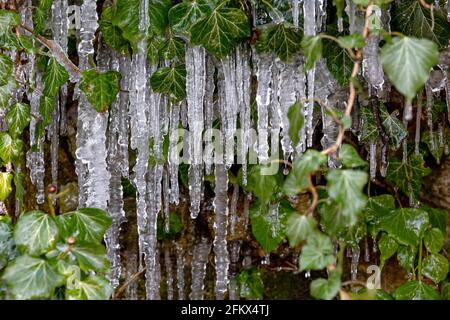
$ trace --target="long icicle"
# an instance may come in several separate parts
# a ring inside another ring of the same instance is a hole
[[[203,300],[204,291],[203,293],[204,286],[204,280],[206,273],[206,267],[208,262],[208,258],[211,248],[211,244],[208,238],[202,237],[199,243],[195,244],[192,260],[192,271],[191,292],[189,298],[192,300]]]

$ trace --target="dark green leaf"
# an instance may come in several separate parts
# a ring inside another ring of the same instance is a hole
[[[316,230],[317,222],[314,218],[305,215],[301,215],[295,212],[290,214],[287,221],[286,234],[289,240],[290,246],[294,247],[301,243],[301,242],[305,240]]]
[[[1,216],[0,219],[0,271],[7,265],[9,261],[13,259],[15,255],[15,246],[13,238],[13,226],[8,216]]]
[[[361,107],[360,111],[361,115],[361,125],[360,142],[370,143],[374,143],[378,141],[379,137],[379,130],[376,124],[376,120],[374,115],[370,107]]]
[[[411,101],[415,96],[418,90],[423,87],[429,76],[430,70],[438,61],[439,52],[436,44],[429,40],[406,37],[401,38],[395,37],[392,41],[387,43],[382,47],[380,59],[385,71],[397,90],[405,96]]]
[[[93,208],[82,208],[75,211],[67,213],[58,217],[57,222],[66,226],[63,235],[66,237],[74,236],[78,240],[90,242],[101,242],[106,231],[112,223],[112,221],[105,211]]]
[[[283,23],[280,23],[266,28],[263,30],[256,44],[256,51],[263,53],[268,53],[272,52],[276,54],[280,59],[286,62],[292,59],[301,49],[301,36],[298,31],[295,31],[294,26]]]
[[[339,154],[339,159],[344,166],[348,168],[352,168],[361,167],[367,166],[367,162],[362,159],[355,148],[349,144],[344,144],[340,147]]]
[[[390,115],[385,106],[381,104],[379,107],[380,116],[382,121],[382,125],[385,131],[389,138],[390,145],[395,149],[399,148],[402,142],[406,137],[408,133],[405,127],[401,121],[396,117],[397,112],[395,111]]]
[[[421,141],[425,143],[427,146],[429,151],[434,158],[439,165],[444,151],[444,144],[438,143],[438,139],[435,134],[431,135],[429,130],[426,131],[422,133]]]
[[[18,14],[15,12],[1,9],[0,12],[0,34],[6,33],[7,32],[11,30],[11,28],[16,27],[18,26],[20,22],[20,18]]]
[[[112,296],[113,290],[110,284],[109,280],[101,276],[91,275],[82,281],[75,281],[75,284],[71,288],[66,290],[66,299],[71,300],[107,300]]]
[[[443,209],[426,207],[421,208],[428,212],[430,222],[432,227],[440,229],[440,231],[444,234],[446,234],[446,228],[448,221],[449,216],[447,211]]]
[[[432,228],[432,229],[426,231],[424,238],[424,242],[425,246],[429,252],[438,254],[442,248],[444,244],[444,236],[440,229],[436,228]]]
[[[304,37],[301,42],[301,45],[303,49],[305,56],[306,61],[305,66],[305,70],[308,70],[314,67],[315,63],[322,57],[323,46],[322,43],[320,36],[304,36]]]
[[[400,245],[398,249],[397,256],[397,258],[400,264],[405,270],[405,271],[410,272],[413,270],[416,256],[418,251],[416,247],[406,246],[404,246]]]
[[[310,291],[312,296],[317,299],[330,300],[334,298],[339,292],[341,285],[341,274],[336,271],[332,271],[329,275],[328,279],[319,278],[312,281],[310,287]]]
[[[145,34],[139,30],[140,4],[140,0],[117,0],[116,4],[113,8],[112,17],[112,24],[118,27],[122,32],[122,37],[129,41],[132,46],[133,50],[137,50],[137,44],[140,40],[144,38]]]
[[[237,276],[237,281],[239,285],[239,289],[240,297],[247,299],[263,299],[264,287],[263,280],[262,282],[261,272],[257,269],[253,267],[253,268],[240,272]]]
[[[300,131],[304,124],[304,116],[302,112],[303,107],[303,103],[297,102],[291,106],[288,110],[289,128],[289,129],[288,133],[290,138],[294,145],[298,144],[300,140]]]
[[[420,239],[424,236],[426,228],[429,224],[429,220],[427,212],[421,209],[409,208],[401,208],[390,211],[392,212],[381,219],[381,228],[387,232],[399,243],[404,245],[417,246]]]
[[[160,35],[164,34],[165,31],[169,24],[168,17],[168,12],[172,5],[172,0],[155,0],[149,3],[149,14],[151,23],[150,24],[150,32],[154,34]]]
[[[151,85],[153,90],[157,92],[169,94],[177,100],[183,100],[186,96],[186,68],[184,64],[170,67],[164,67],[157,70],[152,76],[150,80]]]
[[[432,253],[424,258],[422,262],[422,274],[427,277],[431,279],[436,284],[446,279],[447,275],[449,271],[449,260],[445,257],[439,254]]]
[[[47,21],[51,16],[51,8],[53,1],[54,0],[42,0],[38,2],[38,7],[37,5],[36,10],[33,16],[34,30],[36,33],[40,34],[44,32],[47,27]]]
[[[186,0],[172,7],[169,11],[168,16],[171,27],[174,32],[181,33],[187,33],[193,24],[199,19],[205,16],[210,14],[212,10],[210,4],[203,0],[187,1]]]
[[[70,252],[76,257],[79,266],[83,271],[87,271],[92,270],[98,272],[103,272],[109,270],[109,262],[107,258],[106,253],[105,247],[101,244],[83,241],[76,241],[74,245],[71,247]]]
[[[323,55],[326,60],[327,66],[330,71],[339,83],[342,86],[346,86],[349,82],[354,63],[351,57],[345,48],[343,48],[334,41],[324,41]],[[337,30],[332,26],[329,30],[331,35],[338,35]],[[333,34],[333,27],[335,32]]]
[[[176,57],[181,60],[184,59],[185,53],[185,43],[182,38],[176,37],[168,37],[162,44],[160,50],[160,54],[163,59],[170,60]]]
[[[255,165],[249,170],[248,179],[248,183],[246,187],[247,191],[252,192],[262,203],[266,203],[270,201],[275,194],[279,192],[280,179],[280,175],[270,175],[264,174],[266,167],[259,165]]]
[[[359,49],[364,47],[365,45],[365,41],[361,33],[354,33],[350,35],[338,37],[338,44],[342,47],[348,49]]]
[[[0,54],[0,86],[3,86],[7,84],[13,76],[13,63],[11,59],[7,56],[3,54]],[[1,16],[0,14],[0,18],[1,20]]]
[[[55,97],[50,97],[42,95],[41,98],[39,108],[39,113],[43,120],[44,127],[48,125],[52,122],[54,109],[55,105]]]
[[[309,270],[319,270],[323,269],[328,266],[335,263],[335,258],[333,254],[333,248],[332,243],[329,237],[321,233],[316,232],[309,237],[306,245],[302,247],[299,261],[300,271]]]
[[[65,68],[58,63],[55,58],[51,58],[48,63],[46,70],[43,77],[43,81],[45,86],[43,94],[50,97],[55,97],[59,91],[60,87],[68,81],[69,75]]]
[[[440,300],[440,295],[434,288],[429,285],[419,281],[411,281],[402,285],[395,291],[394,296],[396,300]]]
[[[83,72],[82,78],[80,84],[80,88],[84,93],[91,104],[98,112],[105,112],[116,98],[120,88],[119,86],[119,82],[121,78],[121,74],[115,71],[110,71],[103,73],[99,73],[94,70],[88,70]]]
[[[18,86],[16,80],[11,77],[10,76],[8,83],[2,86],[0,86],[0,108],[6,108],[9,106],[9,102],[12,95],[12,93]]]
[[[8,126],[8,130],[11,136],[14,137],[19,136],[28,125],[31,120],[31,109],[29,105],[22,103],[14,103],[10,108],[6,114],[5,119]]]
[[[129,44],[127,40],[123,37],[121,29],[113,24],[112,21],[114,12],[113,7],[108,7],[103,10],[100,22],[99,23],[100,29],[102,33],[103,39],[107,45],[119,53],[123,54],[127,54],[129,50]]]
[[[391,257],[395,254],[399,246],[397,242],[391,237],[388,234],[384,233],[378,243],[378,247],[380,250],[380,261],[381,267],[385,265],[383,264]]]

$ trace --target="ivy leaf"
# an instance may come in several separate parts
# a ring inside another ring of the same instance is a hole
[[[26,255],[22,255],[15,259],[5,270],[3,277],[15,298],[20,300],[42,298],[50,298],[56,287],[62,285],[63,281],[63,277],[57,273],[56,268],[49,262],[43,259],[33,257]]]
[[[376,124],[376,120],[374,115],[370,107],[361,107],[360,111],[361,123],[361,130],[359,138],[360,142],[370,143],[374,143],[378,141],[379,137],[379,130]]]
[[[29,105],[22,103],[14,103],[10,108],[6,114],[5,119],[8,126],[9,133],[13,137],[19,136],[28,125],[31,120],[31,109]]]
[[[424,177],[431,173],[431,169],[425,167],[424,165],[425,163],[423,159],[422,155],[412,155],[406,163],[401,160],[396,158],[392,158],[389,163],[386,179],[389,182],[397,186],[401,191],[409,196],[412,191],[415,196],[418,196],[420,192],[423,178]]]
[[[395,209],[395,200],[392,195],[386,194],[380,196],[370,197],[368,200],[366,208],[364,212],[365,216],[365,219],[369,226],[370,231],[372,236],[376,236],[380,229],[379,230],[380,221],[382,218],[390,213],[392,209]]]
[[[367,162],[362,159],[355,148],[349,144],[344,144],[340,147],[339,154],[339,159],[344,166],[348,168],[352,168],[363,167],[367,166]]]
[[[429,224],[429,220],[427,212],[421,209],[411,208],[399,208],[401,209],[392,210],[390,214],[385,216],[381,220],[381,228],[387,232],[399,243],[404,245],[417,246],[420,239],[424,236],[426,228]]]
[[[308,70],[314,67],[315,63],[322,57],[323,46],[322,43],[320,36],[304,36],[304,37],[301,42],[301,45],[303,49],[305,56],[306,61],[305,66],[305,70]]]
[[[12,93],[18,86],[17,81],[14,79],[10,77],[8,81],[5,85],[0,86],[0,108],[6,108],[9,106],[9,102],[12,95]]]
[[[327,157],[318,151],[311,149],[309,149],[298,159],[294,162],[292,171],[289,174],[285,181],[283,186],[283,190],[286,195],[293,196],[305,190],[309,186],[308,180],[308,176],[312,173],[316,171],[327,161]]]
[[[290,247],[294,247],[300,244],[301,242],[306,240],[316,229],[317,225],[317,221],[311,217],[305,215],[301,215],[296,212],[290,214],[287,221],[286,234],[289,240]]]
[[[288,133],[290,138],[294,145],[298,144],[300,140],[300,131],[304,124],[304,116],[302,112],[303,105],[299,102],[297,102],[291,106],[288,110],[288,114],[287,114],[289,122],[289,128]]]
[[[238,40],[250,36],[250,28],[248,19],[246,15],[242,10],[234,8],[223,8],[221,9],[215,9],[211,14],[200,19],[191,28],[191,45],[202,45],[210,52],[219,58],[223,58],[229,54],[236,44]]]
[[[13,139],[8,133],[4,132],[0,132],[0,158],[6,163],[13,161],[19,157],[21,153],[23,145],[22,141],[18,139]]]
[[[87,70],[83,72],[80,84],[80,88],[85,94],[87,99],[98,112],[105,112],[116,98],[119,91],[119,82],[121,78],[121,74],[115,71],[110,71],[103,73],[99,73],[94,70]]]
[[[182,38],[172,36],[168,38],[163,42],[159,51],[162,58],[166,60],[170,60],[176,57],[181,60],[184,59],[185,53],[185,43]]]
[[[34,30],[37,34],[41,34],[45,31],[47,24],[46,26],[47,19],[51,16],[51,12],[50,12],[53,1],[54,0],[42,0],[38,2],[38,5],[34,14],[33,15]]]
[[[69,75],[65,68],[58,63],[55,58],[50,58],[43,77],[43,81],[45,86],[43,93],[47,96],[51,97],[55,97],[59,91],[60,87],[68,81]]]
[[[67,237],[74,236],[78,240],[90,242],[101,242],[107,229],[111,226],[112,221],[105,211],[94,208],[80,208],[78,210],[61,215],[57,217],[58,224],[62,225],[64,231],[62,236]]]
[[[385,106],[381,104],[379,107],[380,117],[382,121],[382,125],[385,131],[389,138],[389,142],[394,149],[398,149],[401,145],[402,141],[405,139],[408,134],[407,130],[403,124],[396,116],[397,112],[395,111],[390,115]]]
[[[82,270],[87,272],[91,270],[98,272],[108,271],[109,267],[109,260],[107,259],[105,247],[101,244],[99,244],[92,242],[80,241],[76,241],[76,243],[71,247],[70,252],[72,254],[76,257],[79,266]]]
[[[281,182],[279,175],[265,175],[264,172],[266,167],[261,165],[254,165],[250,170],[248,176],[248,182],[246,187],[247,191],[251,192],[263,203],[268,203],[277,192],[279,192],[279,186]]]
[[[423,207],[424,210],[427,211],[431,225],[433,228],[437,228],[444,234],[446,234],[446,228],[448,221],[449,216],[447,211],[443,209],[426,207]]]
[[[148,45],[147,49],[148,49],[147,53],[147,57],[148,61],[152,64],[158,64],[160,58],[160,54],[161,46],[163,45],[164,41],[163,37],[158,36],[154,36],[148,40]]]
[[[13,238],[13,225],[8,217],[2,216],[4,217],[0,217],[0,271],[7,265],[9,261],[13,259],[16,253],[15,250],[15,246]]]
[[[388,234],[384,233],[378,243],[378,246],[380,250],[380,262],[381,268],[383,267],[385,262],[396,253],[399,246],[397,242],[391,237]]]
[[[440,296],[438,292],[431,286],[423,282],[417,281],[411,281],[402,285],[395,291],[394,296],[396,300],[440,300]]]
[[[365,46],[365,42],[364,38],[361,33],[353,33],[353,34],[345,36],[338,37],[337,40],[338,44],[342,47],[348,49],[359,49],[364,47]]]
[[[387,43],[382,47],[380,59],[384,69],[390,79],[398,91],[405,96],[408,100],[412,101],[418,91],[425,83],[428,79],[431,68],[438,62],[439,51],[437,45],[431,41],[426,39],[421,39],[406,37],[401,38],[395,37],[392,41]]]
[[[110,284],[109,280],[101,276],[95,275],[91,275],[82,281],[76,281],[74,286],[69,289],[66,289],[66,299],[71,300],[107,300],[112,296],[113,290]]]
[[[177,33],[187,33],[193,24],[199,19],[207,15],[210,15],[212,10],[210,6],[207,2],[203,0],[187,1],[186,0],[170,8],[168,13],[168,17],[172,30]]]
[[[172,6],[172,0],[155,0],[149,3],[149,17],[151,22],[150,25],[150,32],[154,34],[160,35],[164,34],[165,31],[169,23],[168,18],[168,14],[169,10]]]
[[[346,49],[342,47],[333,41],[324,41],[323,55],[326,60],[327,67],[338,82],[342,86],[348,85],[349,81],[352,71],[354,62],[353,61]],[[331,26],[327,26],[327,31],[330,35],[339,36],[339,34],[335,26]]]
[[[244,270],[237,275],[237,281],[239,286],[239,290],[240,296],[246,299],[263,299],[264,287],[260,271],[254,267],[250,268],[252,269]]]
[[[362,191],[363,188],[367,182],[368,176],[366,172],[354,170],[330,170],[326,176],[328,183],[328,193],[331,199],[342,205],[342,214],[347,217],[348,217],[350,225],[355,225],[358,219],[358,215],[364,208],[366,204],[367,198]]]
[[[422,133],[421,141],[425,143],[427,146],[430,153],[434,158],[435,159],[437,164],[440,164],[441,160],[444,150],[444,144],[442,144],[438,143],[438,139],[433,135],[431,135],[429,130],[426,131]],[[432,139],[434,140],[434,146],[433,148]],[[450,136],[445,138],[450,139]]]
[[[432,253],[424,258],[422,262],[422,274],[427,277],[431,279],[433,282],[437,284],[442,281],[446,278],[449,271],[449,260],[445,257],[439,254]]]
[[[272,52],[276,54],[282,61],[287,62],[293,58],[301,49],[301,36],[298,31],[295,31],[294,27],[290,25],[284,23],[280,23],[266,28],[263,30],[255,46],[256,50],[261,53],[268,53]]]
[[[159,69],[151,75],[150,81],[152,88],[155,92],[170,94],[172,96],[177,100],[183,100],[186,96],[186,68],[184,64],[170,67],[164,67]]]
[[[140,0],[117,0],[116,4],[113,8],[112,17],[112,24],[118,27],[122,32],[122,37],[129,41],[132,46],[133,50],[137,49],[137,44],[145,35],[139,29],[140,5]]]
[[[12,180],[13,177],[11,173],[5,172],[0,172],[0,201],[4,201],[8,197],[12,190],[11,184]]]
[[[124,54],[128,54],[129,48],[129,44],[127,40],[123,37],[121,29],[112,23],[113,16],[114,12],[113,11],[113,7],[108,7],[103,10],[101,17],[101,19],[99,22],[100,29],[102,33],[103,39],[107,45],[119,53]]]
[[[444,236],[440,229],[436,228],[432,228],[432,229],[426,231],[424,238],[424,242],[425,246],[429,252],[437,254],[442,248],[444,244],[444,240],[445,240]]]
[[[400,245],[397,252],[397,258],[400,264],[405,270],[407,272],[411,272],[412,269],[413,271],[414,266],[415,258],[417,254],[417,247],[405,246]]]
[[[44,126],[45,126],[49,125],[52,121],[53,117],[53,113],[55,105],[55,97],[50,97],[43,95],[40,100],[39,109],[39,113],[43,120],[43,122]]]
[[[13,63],[11,59],[7,56],[3,54],[0,54],[0,86],[4,86],[4,85],[8,84],[9,80],[13,75]]]
[[[12,27],[16,27],[20,24],[20,19],[19,15],[15,12],[1,9],[0,12],[0,34],[6,33],[10,31]]]
[[[450,29],[446,14],[442,8],[434,6],[432,16],[429,9],[422,6],[419,1],[411,0],[406,0],[401,2],[400,2],[395,6],[392,14],[395,27],[395,29],[406,35],[421,38],[426,38],[438,44],[441,49],[447,46],[450,36]]]
[[[32,211],[20,216],[14,230],[14,238],[18,247],[31,255],[35,255],[37,256],[47,252],[55,246],[58,235],[58,229],[53,217],[46,213],[39,211]]]
[[[317,232],[310,236],[306,245],[302,249],[299,261],[300,271],[309,270],[319,270],[323,269],[329,265],[335,263],[335,258],[333,254],[333,248],[332,243],[329,237],[321,233]]]
[[[341,287],[341,274],[336,271],[332,271],[329,275],[328,279],[320,278],[312,281],[310,287],[310,292],[313,297],[317,299],[327,300],[331,300],[338,294]]]

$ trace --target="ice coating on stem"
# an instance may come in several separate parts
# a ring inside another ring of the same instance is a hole
[[[307,101],[305,105],[305,125],[307,146],[310,147],[312,146],[313,129],[313,114],[314,104],[315,82],[315,65],[309,70],[307,72]],[[308,1],[304,1],[303,5],[304,23],[304,34],[307,36],[315,36],[317,32],[316,18],[317,20],[316,12],[317,0],[312,0]]]
[[[186,81],[188,120],[190,133],[189,148],[189,158],[190,162],[189,173],[189,182],[190,210],[191,218],[195,219],[198,215],[200,210],[200,205],[203,194],[203,186],[202,179],[203,175],[202,152],[202,135],[204,126],[203,115],[203,109],[205,90],[205,82],[206,58],[205,49],[199,46],[193,47],[188,46],[186,50],[186,62],[187,70]]]
[[[192,260],[192,268],[191,272],[192,276],[191,287],[191,292],[189,298],[192,300],[203,300],[204,281],[206,273],[206,267],[208,262],[208,258],[211,248],[211,243],[208,238],[202,237],[199,243],[196,244],[194,248]]]
[[[378,35],[373,34],[366,40],[366,44],[363,50],[363,64],[362,62],[363,70],[363,74],[365,78],[368,82],[371,88],[377,92],[381,90],[384,83],[384,73],[379,57],[379,43],[380,39]]]
[[[214,239],[213,243],[214,247],[216,276],[215,289],[215,296],[217,300],[223,300],[228,287],[229,276],[228,278],[229,256],[227,246],[228,208],[228,174],[224,164],[216,164],[215,169],[215,186],[214,211],[215,215],[214,226]]]

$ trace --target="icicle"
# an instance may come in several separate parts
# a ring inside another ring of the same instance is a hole
[[[261,261],[261,265],[265,265],[269,266],[271,264],[270,253],[266,253],[262,260]]]
[[[204,140],[209,142],[212,141],[213,135],[212,131],[214,118],[214,98],[215,84],[214,80],[215,68],[212,57],[209,55],[207,56],[206,67],[205,90],[204,104],[205,122],[205,129]],[[205,166],[205,174],[209,176],[212,172],[212,167],[213,161],[212,154],[210,158],[205,151],[205,156],[204,160]]]
[[[369,146],[369,157],[370,161],[369,162],[370,174],[370,178],[373,182],[376,178],[377,166],[377,143],[370,143]]]
[[[106,158],[107,154],[106,149],[106,132],[108,120],[108,114],[98,113],[90,104],[84,95],[80,93],[78,110],[77,143],[76,155],[78,164],[77,168],[80,190],[80,201],[79,206],[95,207],[106,210],[109,197],[109,183],[110,175],[107,169]],[[95,38],[95,33],[98,27],[97,19],[96,0],[84,0],[81,9],[81,19],[80,42],[78,46],[79,64],[81,70],[85,70],[90,68],[88,61],[90,55],[94,53],[93,42]],[[55,183],[57,172],[51,175]]]
[[[446,74],[446,83],[445,88],[446,100],[448,116],[447,117],[450,124],[450,82],[448,72]],[[450,13],[449,14],[449,20],[450,18]],[[449,12],[450,12],[450,8],[449,7]],[[449,4],[450,2],[450,0],[449,0]]]
[[[177,285],[178,295],[177,293],[178,300],[184,300],[185,298],[185,288],[184,290],[185,282],[185,276],[184,271],[185,271],[184,267],[185,265],[184,256],[184,252],[182,246],[178,244],[176,244],[176,249],[177,255],[176,266],[177,268],[176,273]],[[209,250],[208,253],[209,255]]]
[[[168,172],[165,168],[163,174],[163,182],[162,180],[163,186],[162,194],[163,198],[163,209],[164,227],[164,231],[167,233],[171,232],[170,231],[170,212],[169,208],[170,204],[170,195],[169,180],[169,176]]]
[[[368,241],[367,237],[365,238],[364,247],[364,261],[366,262],[370,262],[370,255]]]
[[[216,276],[215,295],[217,300],[223,300],[228,286],[228,271],[229,261],[227,245],[227,232],[228,210],[228,196],[227,192],[228,188],[228,174],[224,164],[216,164],[215,169],[215,189],[214,210],[215,214],[214,231],[214,245]]]
[[[365,78],[368,82],[371,88],[378,92],[382,89],[384,82],[384,73],[379,58],[379,42],[380,40],[378,35],[373,34],[369,37],[363,50],[363,74]]]
[[[315,66],[307,71],[307,101],[305,111],[305,125],[307,144],[308,148],[312,146],[313,128],[313,111],[314,107],[315,77]],[[304,34],[308,36],[315,36],[317,32],[316,19],[316,10],[317,0],[311,0],[309,1],[304,1],[303,6],[304,4]]]
[[[430,142],[431,150],[434,151],[435,149],[434,133],[433,126],[433,122],[432,109],[434,101],[434,98],[432,90],[428,82],[427,82],[425,86],[426,98],[426,110],[427,122],[429,130]]]
[[[231,244],[230,263],[230,272],[229,295],[229,300],[235,300],[239,299],[238,292],[238,286],[236,278],[236,273],[238,269],[239,259],[240,255],[241,241],[237,240]]]
[[[128,178],[129,176],[129,162],[128,158],[129,138],[129,122],[128,118],[129,106],[129,93],[131,89],[131,79],[132,75],[131,58],[124,56],[119,56],[119,69],[122,75],[121,84],[121,91],[119,94],[119,103],[120,103],[118,111],[118,150],[120,157],[120,164],[119,162],[120,171],[123,177]]]
[[[259,55],[255,51],[253,55],[256,60],[257,71],[256,74],[258,82],[257,85],[256,98],[258,118],[257,122],[258,140],[258,144],[257,149],[258,159],[260,163],[266,163],[268,160],[268,152],[269,148],[268,139],[268,117],[271,93],[271,83],[272,75],[271,73],[273,61],[273,56],[265,54]]]
[[[380,174],[382,177],[386,177],[388,165],[389,164],[388,159],[388,143],[382,143],[381,148],[381,153],[380,170]]]
[[[235,226],[238,221],[237,212],[237,207],[239,196],[239,185],[234,183],[233,188],[233,192],[230,205],[230,231],[231,235],[235,235]]]
[[[377,247],[377,243],[376,236],[373,236],[372,238],[373,246],[372,251],[373,253],[377,253],[378,249]]]
[[[178,174],[179,156],[177,147],[179,138],[178,129],[179,120],[180,104],[176,103],[172,105],[170,111],[170,116],[169,155],[169,162],[170,190],[170,202],[177,204],[179,203],[179,195]]]
[[[354,246],[356,247],[352,247],[351,269],[351,279],[352,281],[356,281],[357,279],[358,267],[360,255],[360,250],[359,246]]]
[[[277,204],[271,204],[269,207],[268,218],[271,223],[271,232],[272,238],[276,238],[277,237],[279,226],[280,228],[279,221],[279,203],[275,203]]]
[[[192,47],[188,46],[186,52],[186,58],[187,74],[186,78],[187,88],[187,96],[188,120],[190,133],[189,150],[190,165],[189,170],[189,182],[190,210],[191,218],[195,219],[200,211],[200,204],[202,199],[203,191],[202,174],[203,170],[202,159],[202,136],[204,123],[203,120],[203,109],[205,89],[205,50],[200,46]]]
[[[192,260],[192,271],[191,292],[189,298],[192,300],[203,300],[204,279],[206,274],[206,267],[208,262],[208,258],[211,248],[211,244],[208,238],[202,237],[199,243],[195,244]]]
[[[292,3],[292,10],[293,22],[295,30],[298,31],[299,27],[299,23],[300,7],[300,0],[293,0]]]
[[[419,148],[421,137],[421,126],[422,106],[422,95],[420,92],[417,97],[417,104],[416,119],[415,138],[415,154],[418,155],[420,154],[420,150]]]
[[[173,274],[173,267],[170,247],[167,243],[164,248],[164,257],[166,274],[167,292],[167,300],[173,300],[174,298],[174,294],[173,281],[174,283]]]

